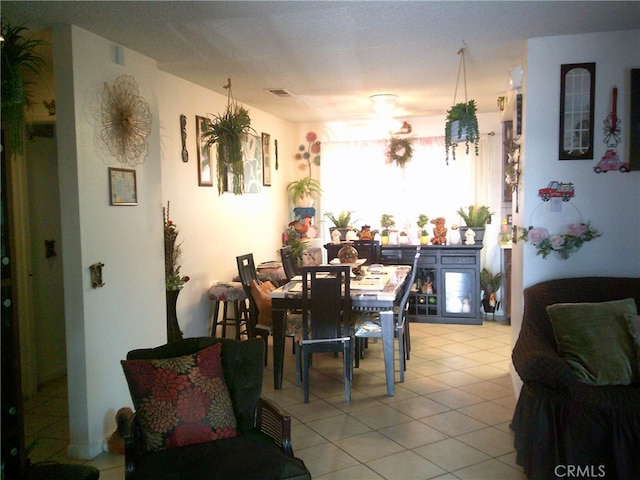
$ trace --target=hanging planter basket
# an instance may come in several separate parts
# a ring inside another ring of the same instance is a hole
[[[241,106],[233,99],[231,89],[231,80],[228,78],[228,83],[223,88],[228,89],[228,103],[224,113],[213,116],[200,137],[208,147],[216,144],[217,152],[217,162],[218,190],[220,195],[225,189],[226,177],[230,172],[233,180],[233,194],[241,195],[244,190],[244,168],[242,144],[247,134],[254,132],[249,115],[248,110]]]
[[[467,100],[466,71],[464,56],[464,47],[457,52],[461,55],[460,63],[454,96],[453,106],[447,112],[445,124],[445,144],[446,162],[448,165],[450,153],[454,161],[458,144],[464,142],[466,149],[466,154],[470,154],[470,146],[474,144],[474,150],[476,157],[479,153],[479,130],[476,112],[476,105],[474,100]],[[461,72],[463,73],[465,96],[465,101],[456,103],[457,91]]]

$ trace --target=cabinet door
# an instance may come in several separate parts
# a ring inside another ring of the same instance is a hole
[[[473,318],[478,317],[479,307],[479,295],[476,283],[477,270],[474,268],[442,268],[441,273],[441,315],[452,317],[469,317]]]

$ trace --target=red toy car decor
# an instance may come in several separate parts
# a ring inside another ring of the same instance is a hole
[[[560,197],[564,202],[568,201],[575,196],[574,186],[572,182],[565,183],[553,180],[555,181],[550,181],[547,187],[539,189],[539,193],[538,194],[545,202],[549,200],[554,197]]]
[[[595,173],[605,173],[608,171],[619,171],[625,173],[630,171],[630,164],[626,162],[620,161],[617,151],[614,149],[608,149],[606,153],[603,157],[601,161],[596,164],[593,168]]]

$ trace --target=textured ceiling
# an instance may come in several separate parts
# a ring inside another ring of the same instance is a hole
[[[640,28],[640,2],[454,1],[367,2],[317,1],[282,2],[208,1],[133,2],[71,1],[2,1],[2,19],[37,30],[59,23],[71,23],[156,60],[160,69],[224,94],[223,86],[231,76],[234,96],[242,102],[293,122],[309,122],[360,119],[373,115],[369,95],[392,92],[398,96],[396,116],[442,115],[453,102],[460,57],[457,52],[465,44],[467,95],[476,100],[481,112],[496,111],[496,98],[507,91],[509,68],[525,63],[526,39],[536,37]],[[285,89],[293,95],[289,98],[277,98],[265,90],[274,88]],[[465,99],[462,83],[457,92],[457,101]]]

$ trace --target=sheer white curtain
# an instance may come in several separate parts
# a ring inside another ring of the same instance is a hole
[[[397,230],[405,230],[416,239],[418,228],[416,224],[419,213],[427,214],[430,218],[445,217],[448,225],[462,223],[456,212],[457,208],[475,203],[479,187],[484,183],[477,181],[478,158],[473,155],[466,156],[463,145],[458,147],[456,161],[450,159],[448,166],[445,162],[444,137],[413,138],[414,155],[403,169],[394,164],[387,163],[386,140],[353,142],[324,142],[321,171],[322,194],[319,220],[325,220],[320,229],[324,240],[329,241],[328,233],[329,221],[322,216],[326,212],[338,213],[343,210],[351,210],[358,221],[356,225],[370,224],[373,229],[379,228],[380,214],[385,213],[394,215]]]

